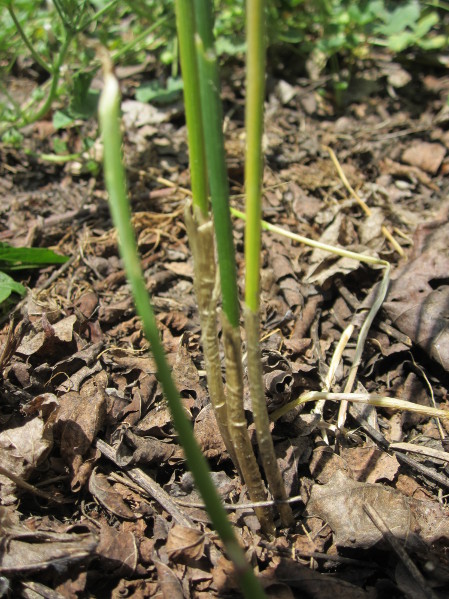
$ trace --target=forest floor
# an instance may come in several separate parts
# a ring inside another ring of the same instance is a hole
[[[190,479],[134,308],[117,248],[101,172],[92,174],[81,161],[56,164],[43,159],[57,136],[74,152],[82,148],[82,136],[96,136],[95,120],[55,131],[50,118],[27,127],[22,149],[0,146],[0,240],[16,246],[50,247],[71,258],[66,265],[18,273],[30,291],[10,319],[6,313],[1,324],[0,483],[0,596],[20,597],[231,597],[239,594],[231,569]],[[270,598],[447,598],[449,590],[448,447],[449,421],[417,413],[349,404],[343,429],[336,430],[340,402],[326,401],[321,418],[312,403],[293,409],[274,423],[273,438],[296,522],[271,540],[262,535],[245,491],[223,447],[208,400],[192,276],[192,261],[182,217],[189,186],[186,134],[181,102],[159,107],[134,101],[134,90],[148,73],[122,73],[124,150],[134,222],[147,281],[164,344],[181,396],[231,519]],[[277,66],[267,81],[263,219],[293,233],[386,260],[391,264],[391,289],[368,334],[355,390],[448,409],[449,331],[449,179],[449,75],[414,62],[399,64],[381,55],[352,80],[344,105],[337,109],[328,93],[320,93],[327,82],[307,80]],[[343,391],[354,354],[356,337],[383,269],[310,248],[278,233],[263,232],[261,340],[269,412],[308,391],[323,389],[333,352],[345,328],[353,322],[356,330],[344,351],[331,391]],[[225,128],[233,207],[243,209],[244,69],[237,63],[224,70]],[[240,290],[243,284],[243,222],[234,219]],[[34,81],[25,71],[13,84],[26,95]],[[250,402],[246,400],[249,429],[252,433]],[[396,245],[384,237],[387,229]],[[101,155],[100,143],[91,149]]]

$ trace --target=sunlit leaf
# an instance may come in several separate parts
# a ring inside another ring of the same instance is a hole
[[[19,283],[13,280],[10,276],[5,273],[0,271],[0,303],[2,303],[14,292],[22,296],[26,294],[26,288]]]
[[[2,269],[13,270],[32,268],[38,268],[50,264],[63,264],[70,258],[58,254],[45,248],[16,248],[0,241],[0,266]]]

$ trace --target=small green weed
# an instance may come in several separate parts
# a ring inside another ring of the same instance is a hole
[[[439,2],[422,3],[417,0],[408,0],[397,2],[386,0],[366,0],[362,1],[350,0],[273,0],[269,3],[270,43],[276,45],[289,43],[297,54],[307,61],[310,75],[317,77],[326,72],[332,74],[336,103],[341,103],[357,62],[370,57],[373,47],[386,47],[395,56],[407,50],[423,52],[440,51],[448,46],[448,39],[444,8]]]
[[[0,0],[0,81],[5,82],[19,70],[19,77],[24,69],[33,73],[38,85],[27,105],[21,105],[4,83],[0,83],[0,133],[6,143],[21,143],[17,130],[47,113],[56,99],[60,99],[64,105],[58,108],[65,118],[66,127],[78,119],[86,119],[94,115],[97,108],[98,94],[90,86],[99,66],[95,49],[100,45],[106,46],[116,64],[142,64],[150,51],[160,65],[168,67],[166,87],[144,82],[137,92],[141,101],[170,101],[178,96],[178,50],[173,2],[168,0],[57,0],[45,5],[27,0]],[[341,103],[357,62],[369,57],[373,47],[385,47],[395,55],[405,51],[434,52],[447,48],[448,40],[446,4],[437,0],[424,3],[414,0],[268,0],[268,46],[288,46],[309,68],[309,72],[317,77],[325,72],[332,75],[336,103]],[[245,50],[243,18],[245,7],[244,0],[217,0],[215,27],[216,48],[219,55],[242,55]],[[61,128],[60,113],[57,122]]]
[[[70,258],[57,254],[51,250],[43,248],[37,248],[13,247],[6,243],[0,241],[0,305],[10,298],[12,293],[16,293],[21,296],[25,295],[26,289],[23,285],[17,282],[3,271],[12,271],[23,270],[42,267],[53,264],[63,264]]]

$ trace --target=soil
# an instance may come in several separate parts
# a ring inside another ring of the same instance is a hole
[[[293,233],[390,262],[391,282],[387,296],[369,331],[353,391],[402,399],[422,408],[420,413],[348,402],[346,417],[338,400],[297,406],[273,423],[273,439],[296,523],[269,539],[262,534],[243,486],[220,440],[208,398],[192,277],[193,268],[182,215],[189,186],[188,159],[182,104],[152,107],[133,100],[134,90],[149,73],[139,73],[123,79],[124,150],[135,227],[148,289],[151,293],[163,342],[185,407],[231,519],[269,597],[419,598],[449,596],[448,444],[449,420],[430,416],[427,408],[448,409],[449,329],[448,177],[449,167],[449,76],[415,62],[396,63],[381,55],[352,80],[343,105],[336,107],[329,82],[309,80],[279,66],[268,78],[265,138],[264,220]],[[58,165],[42,159],[58,136],[71,152],[82,151],[84,138],[96,136],[95,120],[55,132],[49,118],[27,128],[22,149],[0,146],[0,240],[16,246],[49,247],[71,258],[65,265],[17,274],[30,291],[12,312],[5,311],[1,326],[0,489],[0,595],[14,597],[238,597],[235,575],[203,508],[186,467],[135,311],[118,252],[101,174],[88,169],[88,159],[102,154],[97,142],[83,160]],[[354,358],[357,338],[385,269],[314,249],[277,233],[264,231],[261,263],[261,341],[268,408],[271,413],[308,391],[343,392]],[[233,206],[243,210],[244,70],[236,63],[224,71],[225,126]],[[331,383],[326,378],[338,342],[351,323],[355,328]],[[234,220],[240,288],[243,292],[243,222]],[[245,397],[248,425],[255,442],[249,397]],[[13,83],[28,89],[33,82],[25,75]]]

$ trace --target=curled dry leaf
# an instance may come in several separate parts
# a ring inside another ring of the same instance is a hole
[[[32,531],[20,523],[12,523],[9,519],[1,518],[2,533],[5,537],[5,542],[0,545],[0,575],[22,575],[40,571],[51,566],[59,571],[65,570],[74,564],[93,555],[98,541],[97,537],[92,533],[57,533],[49,531],[44,532]]]
[[[195,401],[195,406],[201,409],[207,402],[207,395],[204,388],[201,384],[199,375],[189,352],[185,346],[181,344],[178,349],[175,362],[173,368],[173,372],[176,385],[182,397],[185,397],[187,394],[194,397]]]
[[[137,519],[137,516],[124,501],[121,495],[115,491],[112,485],[110,485],[105,475],[97,473],[95,468],[89,479],[89,492],[98,500],[100,504],[117,517],[129,520],[133,520]]]
[[[263,377],[265,389],[267,396],[267,408],[270,413],[281,407],[290,400],[294,380],[291,366],[288,360],[285,359],[280,352],[273,350],[264,350],[262,354]]]
[[[73,477],[71,485],[73,490],[79,490],[87,481],[93,466],[93,459],[96,453],[91,450],[91,446],[99,431],[103,426],[106,415],[106,403],[104,390],[107,382],[107,375],[101,371],[96,377],[91,379],[82,388],[80,393],[74,392],[69,392],[60,397],[60,409],[56,417],[55,433],[60,439],[61,456],[71,466]]]
[[[167,552],[171,560],[175,561],[179,561],[191,560],[195,561],[200,560],[204,553],[205,540],[205,536],[201,531],[196,529],[174,524],[169,532],[166,545]]]
[[[102,367],[98,357],[103,348],[103,342],[99,342],[88,345],[79,351],[57,362],[52,368],[49,378],[54,379],[58,374],[59,376],[56,380],[61,382],[57,389],[59,393],[70,391],[79,391],[82,385],[90,378],[100,371]]]
[[[289,439],[276,443],[275,450],[279,466],[286,491],[288,497],[297,495],[299,487],[298,470],[298,464],[304,461],[304,458],[308,458],[310,454],[309,447],[309,440],[303,437],[298,437],[294,439]]]
[[[19,427],[8,429],[0,433],[0,462],[3,467],[24,480],[28,479],[34,471],[45,459],[53,447],[53,436],[51,428],[46,426],[40,417],[35,417]],[[16,499],[16,484],[4,476],[0,475],[0,500],[3,505],[12,504]]]
[[[114,575],[127,577],[131,576],[135,573],[138,563],[138,551],[135,536],[129,531],[118,530],[103,522],[100,532],[100,538],[96,553],[104,567],[109,571],[114,571]]]
[[[10,322],[9,328],[5,339],[3,339],[3,334],[1,339],[0,360],[0,376],[3,376],[4,371],[11,360],[26,333],[31,326],[28,319],[23,319],[15,326],[15,319]]]
[[[292,309],[297,306],[303,306],[303,299],[293,266],[285,248],[280,244],[273,244],[273,252],[274,256],[272,259],[271,267],[273,271],[275,279],[280,289],[288,307]]]
[[[449,326],[448,322],[449,312],[449,287],[447,283],[447,274],[449,270],[449,252],[447,242],[449,234],[449,223],[445,223],[436,228],[420,242],[418,241],[420,253],[397,272],[383,307],[395,326],[409,337],[444,368],[449,371]]]
[[[310,258],[310,265],[303,282],[316,285],[325,289],[329,287],[332,280],[338,275],[345,275],[358,269],[360,264],[355,260],[350,258],[337,256],[321,249],[314,249]],[[319,241],[323,243],[339,247],[343,246],[347,249],[362,253],[367,250],[365,246],[354,247],[349,245],[354,239],[346,240],[346,236],[347,218],[340,212],[322,234]],[[367,238],[370,225],[366,225],[364,234]],[[372,226],[376,228],[378,224],[374,223]],[[371,243],[372,241],[372,231],[371,233]],[[372,251],[367,252],[372,254]]]
[[[220,462],[229,458],[227,451],[220,433],[214,412],[211,404],[207,404],[200,412],[196,418],[194,424],[194,430],[195,436],[200,446],[202,451],[207,459],[218,458]]]
[[[167,443],[155,438],[147,437],[142,437],[129,430],[126,430],[120,443],[116,450],[116,456],[118,464],[122,467],[133,466],[139,464],[151,465],[169,462],[177,462],[185,460],[181,449],[177,444]]]
[[[155,561],[158,577],[159,589],[162,594],[163,599],[184,599],[185,596],[182,589],[182,585],[170,567],[159,561]]]
[[[25,336],[17,349],[17,353],[28,356],[44,351],[51,354],[57,353],[62,343],[70,343],[73,338],[73,328],[78,318],[74,315],[66,317],[54,324],[50,324],[44,312],[42,316],[41,330],[37,331],[33,330]]]

